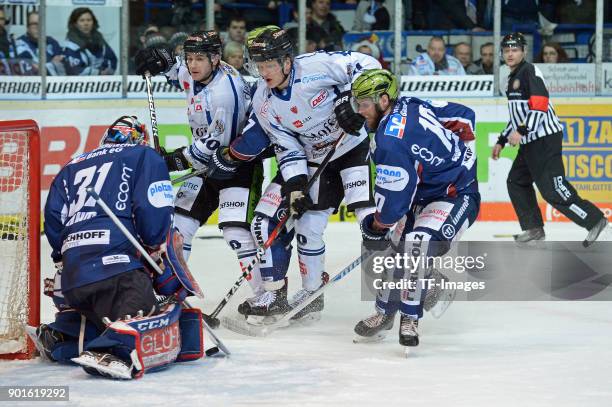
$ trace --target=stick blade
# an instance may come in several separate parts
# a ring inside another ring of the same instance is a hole
[[[249,324],[246,320],[240,320],[236,318],[232,318],[225,316],[221,320],[221,324],[227,329],[236,333],[248,336],[257,337],[264,337],[268,335],[270,331],[269,332],[268,326],[257,326]]]

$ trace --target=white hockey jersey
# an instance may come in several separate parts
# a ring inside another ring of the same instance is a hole
[[[187,103],[187,114],[194,141],[190,150],[195,159],[201,155],[209,155],[220,146],[228,146],[242,130],[246,121],[246,116],[251,100],[249,87],[239,73],[232,67],[224,62],[221,62],[211,82],[205,85],[193,80],[185,64],[179,60],[165,75],[169,82],[185,92]]]
[[[258,80],[256,93],[253,98],[253,111],[261,126],[268,135],[275,146],[278,164],[285,180],[300,175],[308,175],[307,162],[320,163],[332,148],[334,143],[343,133],[337,122],[334,112],[334,100],[339,93],[350,89],[351,83],[366,69],[380,69],[381,65],[376,59],[364,54],[353,52],[327,52],[321,51],[295,57],[289,80],[289,86],[281,92],[269,89],[263,79]],[[338,148],[332,159],[338,158],[358,145],[368,134],[363,127],[358,136],[348,136]]]

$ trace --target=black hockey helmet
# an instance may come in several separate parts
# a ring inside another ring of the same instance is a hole
[[[208,31],[200,31],[190,34],[185,40],[183,44],[183,53],[189,53],[214,54],[221,54],[222,43],[219,34],[213,30]]]
[[[286,57],[293,57],[293,45],[289,35],[284,29],[268,29],[270,30],[265,30],[251,41],[250,43],[247,41],[248,52],[250,60],[254,62],[261,62],[278,59],[280,63]]]
[[[523,34],[519,32],[511,33],[504,36],[501,42],[501,49],[506,48],[520,48],[524,50],[527,42]]]

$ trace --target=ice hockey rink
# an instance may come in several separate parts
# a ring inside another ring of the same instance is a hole
[[[231,406],[269,405],[290,406],[386,405],[469,406],[610,406],[612,395],[610,368],[612,364],[612,305],[607,302],[454,302],[441,319],[425,318],[420,323],[421,345],[406,359],[397,339],[399,320],[383,342],[375,344],[352,344],[354,324],[373,312],[373,303],[360,301],[360,273],[357,269],[326,292],[324,315],[320,321],[281,329],[264,338],[245,337],[222,328],[216,331],[233,353],[230,358],[212,357],[175,365],[162,372],[147,374],[140,380],[125,382],[94,378],[76,367],[45,363],[39,360],[0,362],[0,385],[68,385],[70,401],[64,405],[83,406],[166,406],[170,405]],[[207,296],[203,302],[192,300],[193,304],[210,313],[239,275],[234,256],[215,226],[202,227],[194,243],[190,266]],[[332,276],[359,255],[360,234],[356,223],[330,223],[327,232],[327,270]],[[477,222],[463,237],[468,240],[491,240],[493,234],[517,232],[517,224],[497,222]],[[549,223],[546,227],[548,240],[582,240],[586,232],[573,224]],[[43,236],[41,260],[43,277],[52,275],[50,249]],[[245,285],[221,314],[230,315],[250,291]],[[42,300],[42,322],[50,321],[54,315],[51,301],[45,296]],[[289,294],[300,288],[297,265],[291,264]],[[31,405],[63,405],[58,402],[36,402]],[[25,406],[29,402],[15,402],[14,405]],[[611,240],[609,229],[603,239]]]

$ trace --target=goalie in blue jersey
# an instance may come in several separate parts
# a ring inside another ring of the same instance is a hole
[[[42,354],[48,359],[60,362],[75,362],[83,366],[88,373],[122,379],[140,377],[144,372],[165,366],[176,360],[195,358],[202,355],[201,315],[199,310],[182,309],[180,303],[187,295],[201,294],[182,257],[182,238],[172,227],[174,195],[165,161],[154,150],[146,145],[146,129],[134,116],[121,116],[106,130],[99,148],[79,155],[63,167],[52,183],[45,208],[45,232],[52,249],[51,256],[57,268],[56,279],[47,287],[59,310],[53,323],[40,326],[32,336]],[[161,275],[154,272],[121,229],[88,192],[91,187],[131,235],[136,237],[164,271]],[[170,296],[177,301],[159,306],[156,294]]]

